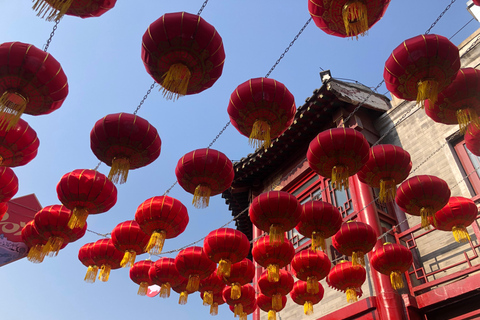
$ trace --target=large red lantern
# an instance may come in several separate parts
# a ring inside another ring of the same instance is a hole
[[[320,29],[328,34],[340,37],[354,37],[358,38],[359,35],[365,35],[370,28],[382,18],[391,0],[308,0],[308,10],[314,22]]]
[[[274,282],[279,281],[280,273],[280,269],[288,265],[292,260],[295,254],[295,250],[292,244],[285,236],[282,245],[275,246],[271,245],[270,242],[269,236],[264,236],[254,243],[252,251],[252,255],[255,261],[262,267],[267,268],[269,281]]]
[[[307,282],[299,280],[294,284],[293,288],[290,293],[292,300],[296,303],[304,306],[304,314],[309,315],[313,314],[313,305],[318,304],[323,298],[324,294],[324,290],[323,286],[319,283],[318,284],[319,289],[317,293],[313,293],[309,292]]]
[[[186,191],[194,195],[192,203],[196,208],[204,208],[208,206],[210,197],[221,193],[230,187],[234,177],[233,165],[226,155],[218,151],[207,148],[205,149],[198,149],[190,152],[185,155],[178,161],[175,172],[179,185]]]
[[[91,258],[94,262],[94,265],[99,266],[100,269],[98,279],[103,282],[107,282],[108,281],[111,270],[122,268],[121,267],[120,263],[124,257],[124,253],[116,248],[110,239],[102,239],[97,241],[92,245],[90,249],[91,253]]]
[[[13,167],[25,165],[35,158],[38,152],[39,142],[36,132],[22,119],[18,119],[18,122],[8,130],[4,129],[0,129],[0,166]]]
[[[0,128],[7,131],[15,126],[23,113],[34,115],[41,115],[50,113],[57,109],[61,106],[68,94],[68,85],[66,76],[61,66],[58,62],[52,55],[29,44],[18,42],[11,42],[0,44]]]
[[[424,100],[428,99],[430,104],[435,104],[437,99],[438,93],[445,89],[454,80],[456,75],[460,68],[460,60],[458,48],[446,38],[442,36],[433,34],[421,35],[406,40],[394,50],[385,63],[384,78],[387,89],[398,98],[410,101],[416,101],[423,106]]]
[[[10,200],[17,193],[18,189],[18,179],[13,170],[8,167],[2,166],[0,169],[0,203],[6,202]]]
[[[223,291],[216,293],[213,294],[213,302],[210,307],[210,313],[213,317],[214,316],[218,315],[218,306],[224,304],[225,302],[223,298]],[[203,302],[205,298],[203,292],[200,292],[200,296],[202,300]]]
[[[112,182],[121,184],[126,182],[129,170],[135,169],[146,166],[156,160],[160,154],[161,148],[161,140],[155,128],[146,120],[133,114],[122,113],[108,115],[96,122],[90,134],[91,145],[91,149],[98,159],[111,167],[108,177]]]
[[[152,282],[160,286],[161,287],[159,295],[161,298],[165,298],[170,297],[170,292],[172,287],[178,286],[183,281],[183,277],[180,275],[175,266],[175,260],[171,258],[163,257],[156,261],[149,271],[149,276]]]
[[[332,243],[336,250],[343,254],[343,255],[352,256],[352,265],[361,264],[359,265],[365,266],[364,255],[372,250],[377,241],[377,236],[374,229],[370,225],[356,221],[349,221],[343,224],[339,231],[335,235]]]
[[[273,308],[272,305],[272,298],[267,296],[263,294],[259,294],[257,297],[256,301],[259,308],[264,311],[268,313],[268,320],[276,320],[276,313],[279,312],[285,308],[287,300],[287,296],[282,296],[281,299],[281,307],[279,308]]]
[[[342,216],[338,209],[330,203],[322,201],[309,201],[301,205],[302,211],[300,218],[300,222],[297,224],[296,229],[301,235],[312,239],[311,248],[315,251],[321,248],[325,251],[325,239],[326,239],[334,235],[341,227],[343,220]]]
[[[22,229],[21,233],[22,241],[26,244],[29,249],[27,256],[27,259],[31,262],[36,263],[40,263],[44,261],[45,255],[43,248],[47,241],[38,231],[35,225],[34,219],[25,225]]]
[[[154,263],[150,260],[144,260],[135,263],[130,269],[129,273],[130,279],[134,282],[139,285],[139,288],[137,294],[143,296],[147,295],[148,287],[154,285],[149,276],[149,272],[150,268]]]
[[[183,12],[165,14],[149,26],[142,39],[142,49],[141,56],[147,72],[164,88],[164,95],[169,99],[175,99],[181,96],[199,93],[211,87],[222,74],[225,57],[222,39],[213,26],[199,16]]]
[[[64,206],[73,211],[68,224],[69,228],[83,227],[89,214],[97,214],[105,212],[111,209],[115,204],[117,200],[117,190],[114,184],[104,175],[95,170],[83,169],[78,169],[64,175],[57,185],[57,196]]]
[[[371,147],[369,158],[363,168],[356,174],[360,181],[367,184],[371,187],[380,189],[379,196],[379,202],[384,203],[394,201],[396,194],[396,185],[405,180],[408,176],[412,167],[412,165],[409,153],[400,147],[388,144],[382,145],[383,144]]]
[[[180,295],[179,298],[178,304],[183,305],[187,304],[188,300],[188,295],[193,293],[197,290],[189,289],[188,286],[189,279],[185,278],[183,278],[177,286],[172,286],[172,290],[173,290]]]
[[[473,0],[473,3],[478,6],[480,6],[480,0]]]
[[[229,228],[219,228],[221,229],[214,230],[207,235],[204,240],[203,250],[212,261],[219,264],[217,271],[219,277],[230,277],[230,271],[232,263],[236,263],[246,258],[250,250],[250,243],[245,234],[237,230]]]
[[[258,280],[258,285],[262,293],[267,296],[272,298],[272,308],[276,310],[282,308],[282,297],[287,295],[293,289],[294,281],[293,276],[288,272],[280,269],[279,280],[280,281],[274,282],[269,281],[268,276],[268,271],[265,271]]]
[[[3,218],[8,209],[8,203],[2,202],[4,203],[0,203],[0,220],[1,222]]]
[[[199,287],[200,280],[207,278],[216,268],[216,264],[205,254],[202,247],[194,246],[182,250],[178,253],[175,259],[175,265],[179,273],[184,277],[188,279],[188,283],[187,288],[188,291],[197,291]]]
[[[165,239],[169,239],[174,238],[181,234],[187,227],[189,220],[187,209],[180,201],[171,197],[165,195],[150,198],[143,202],[137,209],[135,215],[135,220],[146,234],[150,235],[150,239],[145,249],[145,250],[151,254],[160,254],[164,245]]]
[[[230,310],[234,313],[234,317],[239,316],[239,320],[247,320],[247,316],[252,313],[255,312],[258,306],[257,305],[256,300],[253,300],[250,304],[242,306],[242,312],[238,313],[235,312],[236,308],[237,310],[236,306],[231,305],[229,306]]]
[[[300,221],[300,217],[302,212],[300,204],[295,196],[283,191],[270,191],[261,194],[252,200],[252,202],[249,208],[249,214],[251,222],[258,228],[266,232],[269,232],[269,238],[272,245],[280,245],[282,242],[286,232],[294,228]]]
[[[307,153],[307,158],[310,168],[321,176],[326,178],[330,178],[335,188],[341,190],[348,187],[348,177],[357,173],[368,160],[370,147],[368,141],[361,133],[354,129],[346,128],[335,128],[319,133],[310,143]]]
[[[402,277],[402,273],[406,272],[411,267],[413,260],[412,254],[409,249],[401,245],[386,242],[384,245],[373,252],[370,259],[370,263],[375,270],[390,277],[392,287],[396,290],[397,289],[404,288],[404,285]]]
[[[435,212],[444,207],[448,202],[451,192],[446,182],[443,180],[435,176],[425,175],[420,175],[409,178],[402,183],[398,189],[395,200],[400,209],[409,214],[417,216],[421,216],[421,226],[425,229],[429,229],[430,217],[433,219],[433,224],[435,227]]]
[[[112,242],[118,250],[124,252],[124,257],[120,263],[121,267],[132,267],[135,261],[137,255],[145,253],[145,248],[149,241],[149,235],[142,231],[138,223],[132,220],[128,220],[119,224],[112,230],[111,235]]]
[[[223,277],[225,283],[230,286],[231,290],[231,297],[234,301],[241,297],[241,286],[251,283],[255,275],[255,267],[252,261],[245,257],[242,261],[232,264],[229,278]]]
[[[465,145],[468,150],[473,154],[477,156],[480,156],[480,127],[477,123],[473,122],[468,125],[466,131],[464,138],[465,138]]]
[[[244,307],[256,302],[255,301],[255,297],[256,295],[255,290],[251,284],[247,284],[241,287],[241,298],[237,299],[232,299],[231,294],[230,296],[231,290],[230,286],[225,287],[223,291],[223,298],[225,302],[229,305],[234,313],[234,316],[241,316],[248,309]]]
[[[304,250],[297,253],[292,260],[291,266],[294,272],[295,277],[303,281],[306,281],[308,286],[306,290],[310,293],[318,293],[319,289],[318,282],[327,276],[331,268],[331,263],[327,255],[321,251]]]
[[[271,140],[281,135],[293,122],[296,110],[294,98],[288,89],[281,83],[275,80],[266,78],[256,78],[247,81],[238,86],[231,95],[227,110],[232,124],[242,135],[249,137],[249,143],[253,146],[257,148],[263,145],[265,149],[270,146]]]
[[[328,285],[331,287],[343,292],[346,292],[347,302],[356,302],[362,293],[361,288],[366,279],[366,270],[360,265],[353,265],[348,261],[342,261],[334,266],[331,270],[329,274],[326,279]]]
[[[203,300],[203,305],[207,306],[208,305],[212,305],[214,301],[214,294],[222,292],[225,286],[222,278],[217,274],[217,270],[216,270],[206,278],[200,281],[199,286],[199,290],[202,294]]]
[[[475,203],[470,199],[462,197],[451,197],[446,205],[435,213],[435,222],[436,220],[435,228],[439,230],[448,231],[452,231],[454,237],[457,242],[470,242],[470,237],[466,228],[472,224],[475,221],[478,214],[478,209]]]
[[[99,17],[109,10],[113,8],[116,3],[116,0],[91,0],[87,1],[83,0],[36,0],[32,10],[38,11],[37,16],[44,18],[48,21],[59,21],[65,14],[82,18],[95,17]]]
[[[99,268],[98,267],[92,257],[92,247],[95,243],[88,243],[84,245],[79,249],[78,258],[82,264],[88,268],[85,276],[84,281],[88,283],[94,283],[98,273]]]

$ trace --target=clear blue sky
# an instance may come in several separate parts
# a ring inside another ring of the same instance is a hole
[[[197,13],[203,1],[118,0],[116,7],[100,18],[82,19],[67,16],[61,22],[48,51],[62,64],[69,81],[70,93],[62,107],[50,115],[34,117],[26,115],[22,117],[37,131],[40,141],[38,157],[26,166],[14,169],[20,181],[18,196],[35,193],[43,206],[59,203],[55,188],[62,175],[75,169],[95,167],[98,161],[90,150],[89,133],[97,120],[110,113],[133,112],[153,81],[146,72],[140,57],[141,39],[149,24],[165,13],[181,11]],[[229,120],[226,111],[230,94],[241,83],[251,78],[264,76],[308,19],[307,0],[284,1],[262,0],[210,0],[202,14],[203,18],[215,27],[223,39],[226,55],[223,75],[213,87],[197,95],[184,97],[175,102],[166,101],[155,88],[138,114],[156,127],[163,142],[160,157],[151,165],[131,172],[126,184],[118,186],[118,202],[110,212],[89,217],[88,229],[107,234],[119,223],[133,218],[137,206],[148,198],[163,194],[176,180],[174,170],[178,159],[189,151],[207,146]],[[26,319],[129,319],[143,317],[212,319],[196,293],[191,296],[186,306],[177,305],[178,296],[174,292],[169,300],[136,296],[137,286],[129,278],[127,269],[113,271],[107,283],[86,284],[83,280],[86,269],[76,258],[81,245],[98,240],[98,236],[88,232],[84,238],[70,245],[57,256],[37,265],[24,259],[0,268],[0,318],[9,320]],[[285,84],[295,97],[297,107],[321,85],[319,76],[320,68],[332,70],[332,77],[354,79],[374,88],[382,79],[384,63],[393,49],[405,39],[424,33],[452,0],[393,0],[382,20],[370,30],[369,35],[356,41],[328,36],[311,23],[277,67],[270,77]],[[43,48],[54,24],[37,18],[30,0],[0,0],[0,42],[21,41]],[[220,195],[212,198],[208,209],[196,209],[190,204],[192,196],[176,185],[170,194],[184,203],[189,210],[190,222],[185,232],[176,239],[167,240],[164,251],[173,250],[196,240],[231,220],[231,214]],[[465,0],[457,0],[432,31],[450,38],[473,17],[466,10]],[[248,145],[248,140],[230,126],[213,146],[234,161],[254,151]],[[480,26],[474,20],[451,40],[457,45]],[[234,317],[227,306],[221,306],[217,320]],[[103,164],[99,170],[106,174],[110,168]],[[378,92],[386,93],[383,85]],[[149,257],[143,254],[137,260]]]

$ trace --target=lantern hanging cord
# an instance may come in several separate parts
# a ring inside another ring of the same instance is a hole
[[[111,235],[111,233],[102,234],[89,229],[85,230],[87,231],[94,234],[99,236],[103,238],[109,238],[109,235]]]
[[[474,20],[475,20],[475,18],[471,18],[465,25],[460,28],[457,32],[452,35],[449,39],[450,40],[454,37],[460,32],[469,24]]]
[[[133,113],[135,116],[139,110],[142,106],[153,89],[157,83],[154,81],[147,91],[146,93]]]
[[[209,0],[205,0],[198,12],[197,15],[200,16],[207,4]]]
[[[48,52],[47,51],[52,40],[54,35],[55,35],[55,31],[57,30],[58,25],[60,22],[60,20],[56,20],[52,30],[48,39],[45,45],[44,46],[44,52]]]
[[[428,35],[430,32],[444,15],[451,7],[452,4],[455,3],[456,0],[452,0],[447,6],[444,10],[438,17],[431,25],[427,31],[426,30],[425,35]]]

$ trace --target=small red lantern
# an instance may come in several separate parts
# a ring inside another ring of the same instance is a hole
[[[216,293],[213,294],[213,302],[210,307],[210,315],[214,316],[218,315],[218,306],[224,304],[225,302],[223,298],[223,291]],[[200,296],[203,302],[204,298],[204,293],[202,292],[201,291]]]
[[[279,280],[280,281],[274,282],[269,281],[268,276],[268,271],[265,271],[258,280],[258,285],[262,293],[267,296],[272,298],[272,308],[277,310],[282,308],[282,297],[287,295],[293,289],[294,281],[293,276],[288,272],[280,269]]]
[[[241,287],[241,298],[237,299],[232,299],[230,294],[232,289],[228,286],[223,289],[223,297],[224,301],[228,304],[234,313],[235,318],[237,315],[241,317],[244,312],[247,312],[247,308],[250,304],[255,303],[255,297],[256,295],[255,290],[251,284],[247,284]],[[255,306],[256,308],[256,303]]]
[[[281,244],[285,236],[285,232],[286,232],[294,228],[300,221],[300,217],[302,212],[300,204],[295,196],[283,191],[270,191],[261,194],[252,200],[249,210],[250,221],[258,228],[266,232],[269,232],[269,238],[273,246]]]
[[[313,305],[317,304],[323,299],[324,293],[324,289],[322,285],[318,282],[319,291],[316,293],[310,293],[307,288],[310,286],[304,281],[300,281],[295,282],[295,283],[291,292],[290,291],[290,295],[293,301],[298,304],[304,306],[304,314],[309,315],[313,314]]]
[[[146,166],[156,160],[160,154],[161,146],[161,140],[155,128],[146,120],[133,114],[122,113],[108,115],[96,122],[90,134],[91,145],[91,149],[98,159],[111,167],[108,177],[112,182],[121,184],[127,181],[129,170],[135,169]]]
[[[353,221],[349,221],[343,224],[339,231],[335,235],[332,243],[336,250],[339,251],[342,255],[352,256],[352,265],[360,265],[365,266],[364,255],[372,250],[377,241],[377,236],[374,229],[369,225],[361,222]]]
[[[380,188],[379,198],[379,202],[384,203],[394,201],[396,194],[396,185],[405,180],[408,176],[412,167],[410,156],[408,152],[397,146],[388,144],[371,147],[370,152],[369,159],[363,167],[357,174],[360,181],[367,184],[373,188]]]
[[[4,167],[0,167],[0,203],[6,202],[13,198],[18,191],[18,179],[13,170],[8,167],[2,166]]]
[[[478,6],[480,6],[480,0],[473,0],[473,3]]]
[[[180,295],[178,304],[183,305],[187,304],[188,300],[188,295],[193,293],[197,290],[189,289],[188,288],[189,279],[185,278],[183,278],[180,283],[180,284],[176,286],[172,286],[172,290],[173,290]]]
[[[5,203],[0,203],[0,220],[1,222],[3,218],[8,209],[8,204],[4,202]]]
[[[457,242],[470,242],[470,237],[466,228],[466,227],[470,225],[475,221],[478,214],[478,209],[476,205],[472,200],[462,197],[451,197],[445,206],[434,214],[436,223],[435,228],[439,230],[448,231],[452,231],[454,237]]]
[[[269,236],[264,236],[254,243],[252,251],[252,256],[257,263],[268,270],[268,281],[275,282],[279,281],[280,273],[280,269],[288,265],[292,260],[295,254],[295,250],[292,244],[285,236],[282,244],[278,246],[271,246]]]
[[[217,270],[216,270],[206,278],[200,281],[199,286],[199,290],[202,294],[203,300],[203,305],[207,306],[208,305],[212,305],[214,301],[214,294],[222,292],[225,286],[225,284],[222,279],[217,273]]]
[[[406,40],[394,50],[385,63],[384,76],[386,86],[389,91],[398,98],[410,101],[416,101],[423,106],[424,100],[428,99],[430,103],[434,105],[437,99],[438,93],[444,90],[454,80],[456,75],[460,68],[460,60],[458,48],[446,38],[442,36],[433,34],[421,35]]]
[[[121,268],[120,262],[123,260],[124,253],[116,248],[110,239],[102,239],[95,242],[90,248],[91,252],[91,259],[93,260],[95,265],[100,267],[100,270],[98,279],[103,282],[107,282],[108,281],[111,270]]]
[[[32,10],[38,11],[37,15],[48,21],[59,21],[65,14],[82,18],[95,17],[99,17],[109,10],[113,8],[116,3],[116,0],[91,0],[87,1],[79,0],[36,0]]]
[[[88,243],[84,245],[79,249],[78,258],[82,264],[88,268],[85,276],[84,281],[88,283],[94,283],[98,273],[98,267],[95,262],[92,258],[92,247],[95,243]]]
[[[130,220],[119,224],[112,230],[111,235],[112,242],[116,248],[123,252],[124,252],[124,257],[120,263],[121,267],[132,267],[135,261],[137,255],[145,253],[145,247],[147,246],[150,237],[144,232],[141,229],[137,222]]]
[[[45,255],[43,248],[47,241],[38,231],[35,225],[34,220],[32,220],[25,225],[22,229],[21,233],[22,241],[28,246],[29,250],[27,255],[27,259],[31,262],[36,263],[40,263],[44,261]]]
[[[402,273],[406,272],[411,266],[413,262],[412,252],[402,245],[385,242],[384,245],[373,252],[370,259],[370,263],[375,270],[390,277],[392,287],[396,290],[397,289],[404,288],[404,285],[402,277]]]
[[[68,225],[71,229],[78,227],[83,227],[89,214],[97,214],[105,212],[111,209],[115,204],[117,200],[117,190],[114,184],[104,175],[95,170],[83,169],[78,169],[64,175],[57,185],[57,196],[64,206],[73,211]]]
[[[171,258],[164,257],[159,259],[158,259],[150,269],[149,272],[149,276],[152,282],[160,286],[161,287],[159,295],[161,298],[165,298],[170,297],[171,288],[180,285],[184,278],[180,275],[175,266],[175,260]]]
[[[391,0],[309,0],[308,5],[309,12],[314,22],[320,29],[328,34],[340,37],[356,37],[358,40],[358,35],[364,36],[370,28],[382,18]]]
[[[202,247],[194,246],[182,250],[178,253],[175,259],[175,265],[179,273],[184,277],[188,279],[187,291],[198,291],[200,280],[207,278],[216,268],[216,264],[205,254]]]
[[[217,271],[218,277],[230,277],[230,272],[232,263],[236,263],[246,258],[250,250],[250,243],[245,234],[237,230],[229,228],[220,228],[209,233],[204,240],[203,250],[212,261],[219,264]]]
[[[222,39],[213,26],[208,23],[199,16],[183,12],[167,13],[151,24],[143,36],[141,56],[147,72],[164,88],[164,96],[170,99],[185,95],[195,94],[211,87],[222,74],[225,57]]]
[[[251,314],[256,311],[257,307],[257,305],[256,300],[253,300],[250,304],[242,306],[242,312],[239,314],[235,314],[236,306],[230,305],[229,307],[232,312],[234,312],[234,317],[239,316],[239,320],[247,320],[247,316],[250,314]]]
[[[39,145],[39,141],[36,133],[23,119],[18,119],[18,122],[8,130],[0,129],[0,166],[13,167],[26,165],[28,163],[36,157]]]
[[[404,181],[398,189],[395,200],[400,209],[409,214],[417,216],[421,216],[421,226],[425,229],[429,229],[430,223],[429,219],[432,217],[433,225],[436,226],[435,217],[435,212],[443,208],[448,202],[451,192],[446,182],[438,177],[427,175],[418,175],[410,178]]]
[[[198,149],[188,153],[179,160],[176,167],[175,172],[179,185],[186,191],[194,195],[192,203],[196,208],[205,208],[208,206],[210,197],[221,193],[230,187],[234,177],[233,165],[226,155],[218,151],[207,148],[205,149]]]
[[[0,45],[0,90],[0,128],[7,131],[15,126],[23,113],[34,115],[41,115],[50,113],[57,109],[61,106],[68,94],[68,86],[67,79],[59,62],[48,53],[41,50],[30,44],[18,42],[9,42]]]
[[[318,293],[319,289],[318,282],[327,276],[331,268],[331,263],[327,255],[321,251],[304,250],[297,253],[292,260],[291,266],[294,271],[295,277],[303,281],[306,281],[308,286],[307,289],[308,293]]]
[[[264,78],[256,78],[247,81],[238,86],[231,95],[227,110],[232,124],[242,135],[249,137],[249,143],[256,148],[262,146],[266,149],[270,146],[271,140],[281,135],[293,122],[296,111],[295,101],[293,96],[287,88],[281,83],[272,79]]]
[[[281,308],[277,308],[277,309],[272,307],[272,298],[267,296],[263,294],[259,294],[257,297],[256,301],[259,308],[264,311],[268,313],[268,320],[276,320],[276,313],[279,312],[285,308],[287,300],[287,296],[282,296],[281,299]]]
[[[360,265],[353,265],[347,261],[342,261],[334,266],[331,270],[329,274],[326,279],[328,285],[331,287],[343,292],[346,292],[347,302],[356,302],[362,293],[361,288],[366,279],[366,270]]]
[[[464,138],[465,138],[465,145],[468,150],[473,154],[477,156],[480,156],[480,125],[478,125],[474,122],[468,125],[466,131]]]
[[[135,263],[130,269],[129,273],[130,279],[134,282],[139,285],[139,288],[137,294],[143,296],[147,295],[148,287],[154,284],[149,277],[149,272],[150,268],[154,263],[150,260],[144,260]]]
[[[335,188],[340,190],[348,188],[348,177],[357,173],[364,165],[368,161],[370,147],[366,138],[359,132],[353,129],[347,128],[334,128],[320,133],[310,143],[307,154],[307,158],[310,168],[321,176],[326,178],[330,178]]]
[[[325,239],[326,239],[334,235],[341,227],[343,220],[342,216],[338,209],[330,203],[322,201],[309,201],[301,205],[302,211],[300,218],[300,222],[297,224],[296,229],[301,235],[312,239],[311,247],[314,252],[320,248],[325,251]]]
[[[174,238],[183,233],[187,226],[189,221],[189,217],[186,207],[178,200],[168,196],[157,196],[146,200],[138,207],[135,216],[135,220],[144,232],[150,235],[150,239],[145,249],[145,250],[151,254],[160,254],[164,245],[165,239],[169,239]]]
[[[242,261],[232,264],[229,278],[223,277],[224,282],[231,287],[231,297],[234,301],[241,297],[241,286],[251,283],[255,275],[255,267],[252,261],[245,257]]]

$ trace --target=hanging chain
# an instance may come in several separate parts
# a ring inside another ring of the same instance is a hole
[[[451,6],[456,0],[452,0],[450,3],[439,16],[432,24],[429,29],[425,32],[425,35],[428,35],[430,32],[443,16],[450,8]]]
[[[49,38],[44,46],[44,52],[47,52],[48,49],[54,35],[55,35],[55,31],[57,30],[58,25],[60,21],[61,20],[56,20],[55,25],[54,25],[51,33],[50,34]]]
[[[155,86],[156,84],[156,82],[153,82],[153,83],[148,90],[141,101],[140,102],[136,109],[133,113],[135,116],[137,113],[144,103],[148,96],[151,92]]]
[[[374,94],[385,81],[383,79],[369,94],[351,113],[343,120],[343,124],[346,124],[355,113],[361,108],[372,95],[374,95]]]
[[[111,235],[111,233],[102,234],[91,230],[89,229],[85,230],[87,231],[94,234],[99,236],[103,238],[108,238],[109,235]]]
[[[220,136],[227,128],[231,123],[230,120],[221,130],[209,145],[207,148],[210,148],[217,140]]]
[[[177,181],[175,181],[170,188],[165,191],[163,195],[163,196],[168,195],[169,192],[174,188],[177,183]]]
[[[99,162],[95,168],[92,170],[97,171],[98,171],[98,169],[102,163],[102,161],[99,161]]]
[[[202,12],[206,6],[209,0],[205,0],[198,12],[197,15],[198,16],[200,16]]]

